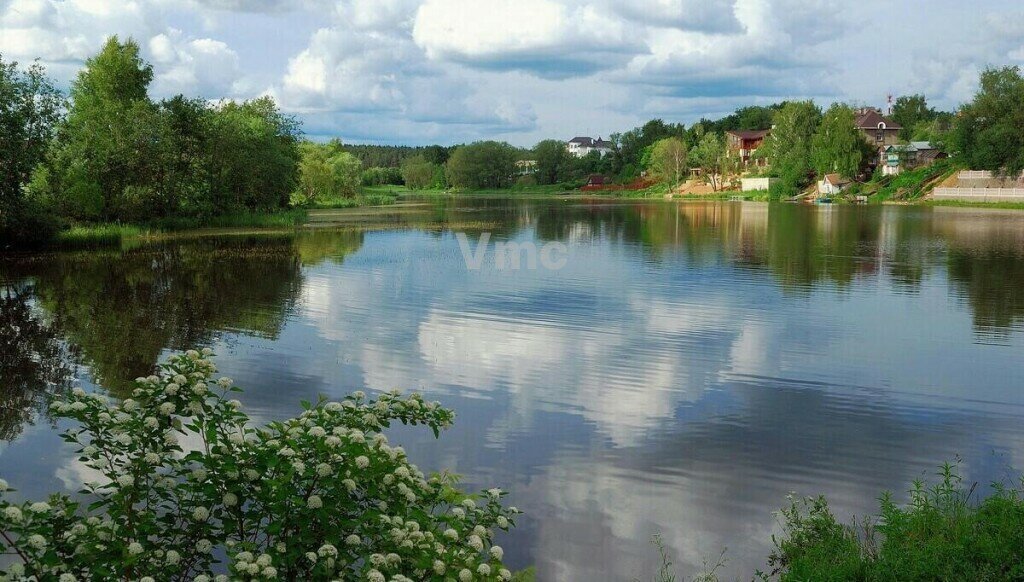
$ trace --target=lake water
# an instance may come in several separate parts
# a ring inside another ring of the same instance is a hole
[[[966,478],[984,483],[1012,477],[1024,468],[1024,213],[916,207],[852,207],[513,198],[425,201],[385,210],[327,213],[317,218],[324,227],[298,233],[187,238],[129,249],[8,258],[0,262],[4,290],[0,314],[0,474],[29,496],[78,487],[84,474],[41,409],[44,390],[66,388],[67,378],[122,394],[129,381],[173,351],[209,345],[217,352],[220,371],[235,378],[249,412],[261,420],[294,415],[302,399],[396,388],[422,391],[457,411],[456,426],[436,442],[427,430],[399,430],[394,436],[422,468],[461,472],[469,489],[500,485],[527,515],[502,544],[513,567],[536,565],[540,580],[628,580],[651,575],[658,561],[648,538],[660,533],[681,574],[689,575],[727,548],[724,578],[746,578],[765,563],[777,525],[771,512],[785,504],[786,493],[826,494],[843,518],[872,511],[881,490],[904,491],[911,480],[934,473],[941,461],[959,459]],[[497,269],[492,245],[505,241],[566,244],[564,268]],[[456,233],[466,233],[471,247],[488,231],[491,246],[480,269],[468,269]]]

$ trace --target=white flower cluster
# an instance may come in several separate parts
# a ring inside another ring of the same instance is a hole
[[[107,479],[87,486],[96,503],[78,505],[59,495],[46,502],[10,504],[0,496],[0,515],[17,547],[7,548],[27,559],[8,568],[6,575],[65,580],[102,578],[185,579],[207,582],[231,579],[355,579],[395,581],[453,577],[462,580],[508,580],[512,576],[502,563],[504,551],[492,542],[495,529],[509,529],[518,510],[501,506],[502,491],[493,488],[474,498],[458,492],[448,474],[428,477],[380,432],[393,422],[429,426],[435,433],[451,425],[454,414],[417,394],[385,393],[375,400],[360,391],[340,402],[318,402],[296,418],[255,429],[239,401],[228,397],[237,390],[229,378],[216,378],[210,351],[189,351],[162,364],[158,373],[138,379],[131,397],[119,403],[77,388],[66,401],[52,404],[54,413],[78,421],[66,438],[80,447],[80,460]],[[63,560],[40,559],[47,551]],[[0,479],[0,495],[9,485]],[[198,443],[185,450],[179,443]],[[217,565],[224,554],[230,562]]]

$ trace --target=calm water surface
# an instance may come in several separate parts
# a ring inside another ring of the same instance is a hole
[[[784,505],[786,493],[827,494],[842,517],[872,511],[883,488],[903,492],[908,482],[959,456],[967,478],[986,483],[1024,470],[1024,213],[949,209],[504,199],[425,201],[381,212],[330,213],[321,219],[346,223],[292,234],[192,238],[125,249],[0,259],[0,474],[32,498],[54,489],[75,490],[88,476],[59,438],[42,405],[45,390],[102,385],[117,394],[171,351],[210,345],[219,355],[219,368],[246,389],[243,401],[260,421],[294,415],[302,398],[398,388],[420,390],[458,411],[456,426],[436,442],[428,431],[400,430],[394,435],[423,469],[449,468],[464,475],[469,489],[500,484],[528,515],[502,543],[513,566],[537,565],[540,580],[626,580],[651,574],[657,562],[649,537],[660,532],[682,573],[690,573],[728,547],[725,578],[746,578],[766,560],[776,523],[770,511]],[[476,236],[492,231],[491,242],[564,242],[568,261],[561,270],[498,270],[489,251],[481,270],[467,269],[455,232]]]

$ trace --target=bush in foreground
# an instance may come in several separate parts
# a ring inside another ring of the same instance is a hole
[[[255,429],[237,401],[228,398],[235,389],[228,378],[213,380],[215,369],[208,350],[169,358],[157,375],[139,379],[132,399],[110,404],[104,396],[75,389],[69,399],[52,404],[54,414],[77,421],[78,427],[64,433],[65,440],[79,446],[79,461],[104,477],[84,487],[88,505],[58,493],[45,502],[14,504],[0,498],[0,551],[17,555],[19,561],[7,569],[6,577],[65,581],[97,579],[163,580],[262,579],[459,580],[508,580],[513,576],[502,564],[502,548],[492,544],[494,530],[512,528],[517,509],[502,507],[498,488],[473,496],[459,492],[448,474],[425,477],[399,447],[391,447],[382,432],[393,421],[430,427],[435,434],[452,423],[453,413],[414,394],[405,398],[391,392],[371,401],[358,392],[340,402],[307,403],[300,417]]]
[[[784,533],[768,563],[782,581],[825,580],[1024,580],[1024,501],[1020,490],[995,485],[993,494],[976,504],[970,501],[975,488],[965,489],[955,467],[946,463],[940,473],[939,483],[928,488],[920,481],[913,483],[908,506],[897,506],[888,494],[882,495],[880,516],[856,526],[839,524],[823,497],[796,500],[780,513]]]

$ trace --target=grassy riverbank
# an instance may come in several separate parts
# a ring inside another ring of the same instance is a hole
[[[125,224],[111,223],[76,225],[60,232],[51,247],[66,250],[119,246],[132,241],[158,238],[174,232],[201,229],[233,228],[276,229],[293,228],[305,223],[307,216],[306,209],[292,209],[284,211],[265,213],[243,212],[205,218],[169,217],[151,221],[141,224]]]
[[[922,205],[938,207],[971,208],[1005,209],[1016,210],[1024,210],[1024,202],[978,202],[951,200],[926,200],[921,202]]]

